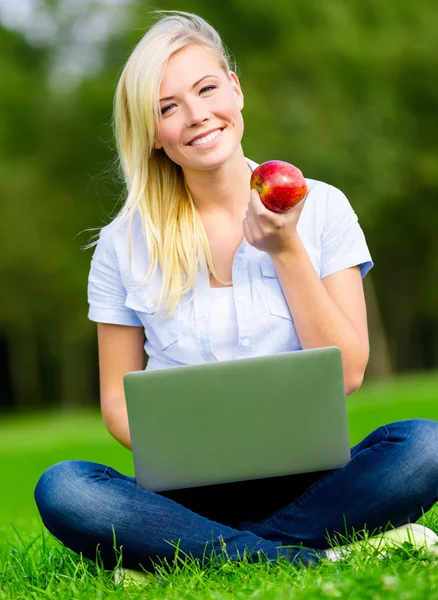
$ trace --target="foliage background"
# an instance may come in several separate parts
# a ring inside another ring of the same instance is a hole
[[[40,0],[24,0],[16,4],[0,0],[0,150],[1,156],[0,285],[0,412],[26,411],[44,408],[98,406],[96,324],[87,320],[87,280],[92,251],[81,248],[91,240],[87,228],[104,226],[115,213],[125,193],[116,165],[111,126],[112,101],[117,79],[132,49],[152,22],[152,9],[176,9],[199,13],[216,27],[235,57],[245,99],[244,153],[258,162],[278,157],[298,165],[306,176],[331,183],[345,192],[358,215],[376,266],[365,280],[368,305],[372,356],[366,378],[389,377],[406,371],[435,370],[438,364],[438,239],[436,235],[438,176],[438,54],[436,50],[438,7],[432,0],[377,0],[317,2],[277,0],[224,0],[219,5],[202,0],[146,3],[139,0]]]

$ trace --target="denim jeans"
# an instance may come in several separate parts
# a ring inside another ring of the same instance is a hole
[[[438,501],[438,420],[415,419],[396,422],[378,428],[351,449],[352,460],[340,469],[157,493],[146,491],[137,485],[134,478],[121,474],[109,466],[83,461],[66,461],[53,465],[43,473],[35,488],[35,499],[44,524],[51,533],[70,549],[92,560],[96,560],[96,548],[106,569],[114,568],[117,558],[114,547],[122,548],[122,565],[127,568],[144,568],[153,572],[153,563],[163,564],[162,559],[171,564],[175,555],[175,544],[186,555],[208,562],[213,555],[220,556],[225,546],[228,557],[234,561],[246,554],[251,560],[284,558],[297,566],[314,566],[329,546],[328,535],[334,541],[345,544],[345,537],[362,530],[372,535],[390,525],[397,527],[408,522],[415,522]]]

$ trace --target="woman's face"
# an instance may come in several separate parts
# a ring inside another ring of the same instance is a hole
[[[172,55],[168,62],[160,88],[160,117],[155,148],[162,148],[170,159],[180,166],[184,170],[207,170],[219,167],[229,159],[240,145],[243,133],[243,120],[241,112],[243,105],[243,96],[237,76],[231,72],[229,78],[223,71],[213,51],[197,44],[191,44]]]

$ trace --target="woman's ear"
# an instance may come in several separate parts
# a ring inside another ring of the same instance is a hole
[[[158,150],[162,149],[162,146],[156,138],[154,141],[154,147],[157,151]]]
[[[244,106],[244,98],[243,94],[238,77],[234,72],[230,71],[229,74],[231,78],[233,87],[239,102],[239,109],[242,110]]]

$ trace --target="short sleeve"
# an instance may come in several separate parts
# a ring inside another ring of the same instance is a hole
[[[119,264],[112,240],[110,235],[101,235],[106,228],[103,228],[92,258],[88,281],[88,298],[89,308],[88,317],[91,321],[132,326],[144,326],[133,310],[125,306],[126,294],[126,289],[121,278]]]
[[[321,279],[338,271],[355,266],[360,266],[362,279],[374,265],[362,230],[358,222],[358,218],[345,195],[338,189],[332,186],[328,186],[325,217],[322,233],[321,248]]]

